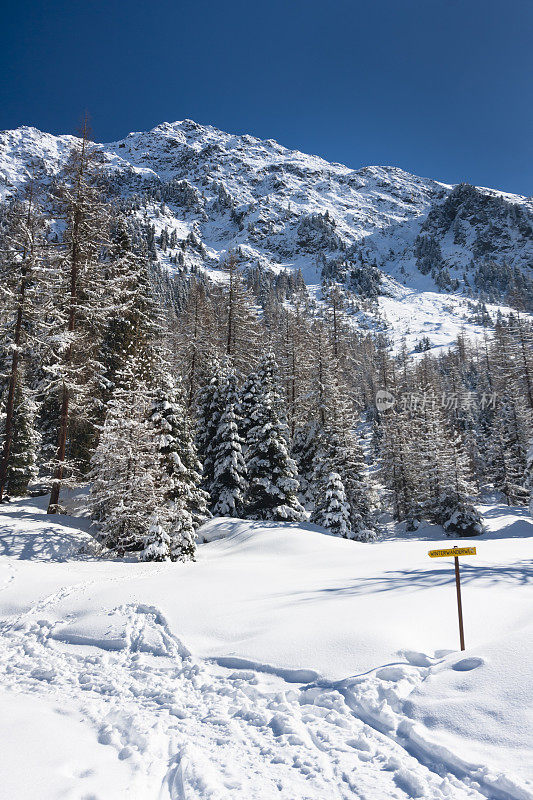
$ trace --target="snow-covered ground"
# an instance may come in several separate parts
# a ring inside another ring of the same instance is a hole
[[[473,320],[472,300],[458,295],[446,294],[429,291],[409,290],[397,291],[396,296],[383,296],[378,299],[379,309],[389,327],[388,331],[392,338],[396,350],[405,342],[408,352],[412,352],[421,339],[427,337],[433,349],[448,348],[456,342],[459,335],[463,334],[470,340],[475,341],[492,334],[490,330]],[[487,303],[485,308],[494,321],[499,313],[507,317],[510,308]]]
[[[533,798],[533,725],[531,715],[531,541],[533,525],[525,509],[483,506],[487,532],[474,541],[479,555],[461,560],[467,651],[459,653],[453,572],[451,561],[429,559],[427,551],[443,542],[442,530],[432,526],[407,535],[396,528],[381,542],[367,545],[326,536],[319,528],[218,519],[206,525],[196,564],[152,564],[94,559],[86,521],[71,517],[46,517],[42,499],[2,506],[0,517],[0,788],[0,796],[15,800],[149,798],[183,800],[324,800],[328,798],[483,798],[526,800]]]

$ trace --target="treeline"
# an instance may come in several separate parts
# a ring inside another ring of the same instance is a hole
[[[171,235],[158,236],[128,200],[108,200],[97,154],[85,135],[73,147],[68,166],[56,179],[42,183],[35,175],[24,194],[0,208],[2,364],[2,453],[0,465],[0,497],[24,495],[33,481],[50,490],[49,513],[61,512],[61,490],[72,485],[90,484],[90,509],[104,548],[118,554],[134,552],[150,560],[194,558],[197,529],[210,514],[295,522],[312,521],[337,535],[369,542],[377,535],[379,513],[386,509],[413,529],[422,518],[441,524],[450,534],[473,535],[482,530],[473,500],[487,491],[497,491],[508,503],[525,502],[527,461],[533,405],[533,335],[530,322],[516,314],[497,321],[495,334],[473,344],[462,337],[445,353],[394,354],[384,336],[355,329],[348,312],[352,300],[336,282],[324,283],[322,303],[310,299],[301,276],[255,269],[240,272],[238,251],[228,256],[218,284],[178,269],[172,278],[160,265],[159,252],[177,244]]]

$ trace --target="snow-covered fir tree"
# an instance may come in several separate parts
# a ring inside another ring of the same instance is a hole
[[[508,505],[528,502],[528,492],[524,485],[524,476],[527,464],[528,436],[531,426],[531,413],[520,398],[514,398],[507,392],[500,397],[499,405],[494,418],[491,442],[489,446],[489,455],[494,487],[503,494]]]
[[[244,501],[247,489],[247,470],[242,450],[243,441],[239,433],[238,419],[236,414],[237,400],[237,381],[235,373],[230,371],[221,387],[221,393],[226,399],[225,406],[220,418],[213,442],[213,479],[211,490],[212,513],[217,516],[228,516],[237,517],[242,515],[244,508]]]
[[[352,392],[346,380],[345,368],[347,363],[348,341],[339,316],[339,303],[335,300],[330,329],[321,321],[315,321],[309,330],[308,367],[303,373],[306,377],[306,389],[303,393],[305,409],[305,420],[296,429],[293,444],[293,451],[298,458],[300,478],[300,490],[306,506],[312,513],[321,496],[324,484],[330,472],[339,473],[345,488],[350,509],[351,527],[354,535],[366,540],[373,537],[372,530],[371,500],[372,492],[356,430],[359,422],[354,405]]]
[[[343,430],[336,426],[327,426],[322,434],[321,455],[315,468],[315,484],[313,488],[315,499],[320,497],[320,485],[328,468],[339,473],[344,489],[349,511],[350,528],[352,533],[352,538],[362,541],[369,541],[375,539],[374,524],[372,518],[372,489],[367,473],[363,452],[354,430]]]
[[[434,520],[441,524],[448,535],[463,536],[473,536],[483,534],[483,528],[481,518],[472,501],[471,463],[469,461],[461,435],[448,428],[444,456],[444,479],[439,500],[433,515]]]
[[[198,459],[189,422],[187,418],[183,396],[169,374],[163,374],[160,379],[160,385],[155,394],[150,413],[149,420],[153,428],[155,444],[159,457],[159,468],[162,473],[161,478],[165,488],[160,501],[164,504],[165,518],[168,528],[170,556],[175,560],[194,559],[196,530],[200,524],[208,518],[208,494],[201,488],[202,476],[201,464]],[[156,528],[160,529],[162,525],[159,519]]]
[[[482,532],[480,518],[471,501],[471,467],[461,435],[446,418],[446,414],[441,401],[442,391],[432,362],[426,358],[415,367],[412,377],[412,407],[394,407],[384,413],[380,422],[381,475],[391,494],[396,518],[407,521],[408,529],[423,518],[443,526],[448,533],[458,535],[477,535]]]
[[[156,510],[149,519],[148,529],[143,541],[143,548],[140,554],[140,559],[144,561],[165,561],[171,559],[173,552],[173,543],[172,538],[168,531],[167,527],[161,524],[160,517]],[[192,559],[194,555],[194,543],[192,537],[188,549]],[[172,559],[177,561],[177,558]]]
[[[149,388],[140,376],[141,368],[132,360],[119,376],[119,383],[110,399],[98,446],[92,458],[91,516],[98,524],[102,542],[106,547],[119,555],[130,552],[143,553],[148,547],[150,554],[154,555],[154,512],[169,513],[163,506],[162,498],[170,486],[161,468],[160,455],[156,445],[153,428],[148,421],[151,400]],[[161,539],[158,559],[170,558],[170,548]]]
[[[339,474],[331,471],[322,485],[320,495],[311,520],[326,528],[331,534],[345,538],[354,538],[350,523],[350,509],[342,480]]]
[[[318,421],[312,421],[296,428],[292,441],[291,454],[296,464],[299,481],[299,498],[303,506],[310,512],[314,510],[315,488],[315,483],[318,473],[317,466],[320,462],[322,446],[322,438],[320,434],[320,427]]]
[[[199,458],[203,466],[203,487],[210,495],[214,480],[215,455],[216,453],[215,438],[219,425],[221,416],[226,406],[226,400],[224,394],[228,371],[228,365],[213,358],[209,362],[204,379],[204,383],[200,386],[196,402],[196,435],[195,442]]]
[[[35,427],[36,405],[31,394],[24,382],[23,375],[19,372],[14,394],[13,423],[13,431],[9,457],[7,464],[5,480],[5,487],[9,496],[22,496],[26,494],[29,482],[37,476],[37,456],[39,445],[39,436]]]
[[[243,451],[246,456],[250,432],[253,426],[253,415],[258,403],[258,398],[260,394],[260,378],[257,372],[253,371],[246,376],[238,393],[237,406],[237,412],[239,424],[239,432],[243,440]]]
[[[407,413],[401,409],[393,408],[386,413],[380,421],[379,433],[380,475],[382,481],[389,493],[391,506],[396,519],[414,521],[419,514],[417,474],[418,458],[414,445],[414,438],[413,425]]]
[[[296,462],[291,458],[286,421],[281,417],[282,407],[281,397],[277,385],[277,375],[275,362],[272,355],[268,354],[261,364],[259,371],[259,390],[256,396],[255,407],[251,414],[251,425],[247,446],[247,468],[248,472],[247,515],[254,519],[273,519],[291,521],[299,521],[307,518],[307,514],[298,498],[299,484]]]

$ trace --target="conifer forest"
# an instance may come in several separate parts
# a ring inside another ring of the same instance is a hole
[[[532,433],[533,389],[533,329],[529,316],[513,308],[473,341],[462,330],[449,348],[436,352],[422,340],[411,353],[404,342],[395,350],[386,331],[364,330],[354,322],[354,293],[324,269],[319,300],[309,293],[300,271],[272,271],[239,262],[239,252],[229,249],[220,266],[223,281],[213,282],[203,272],[180,267],[186,242],[177,242],[176,231],[163,227],[157,236],[147,212],[165,214],[165,203],[150,192],[118,196],[102,169],[100,155],[86,135],[73,143],[64,169],[56,179],[43,181],[36,170],[22,192],[1,206],[2,438],[0,497],[18,497],[32,490],[51,491],[47,513],[59,513],[66,488],[90,484],[89,507],[103,555],[133,553],[146,560],[194,560],[198,527],[212,516],[317,523],[336,535],[365,542],[380,537],[380,514],[387,511],[414,531],[421,518],[443,526],[450,535],[471,536],[483,530],[474,503],[487,490],[498,491],[509,505],[528,501],[528,448]],[[176,267],[171,273],[161,265],[158,252],[169,253]]]

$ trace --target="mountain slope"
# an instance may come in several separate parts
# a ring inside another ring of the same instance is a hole
[[[234,250],[242,267],[255,266],[272,269],[300,268],[308,285],[318,285],[323,277],[340,281],[357,296],[372,298],[380,296],[404,297],[407,290],[467,293],[492,302],[521,303],[528,311],[533,304],[533,199],[465,185],[453,187],[430,179],[421,178],[394,167],[367,167],[357,170],[283,147],[274,141],[233,135],[186,120],[162,124],[148,132],[132,133],[119,142],[99,145],[111,194],[133,198],[140,195],[139,214],[154,225],[161,262],[183,272],[205,268],[212,277],[229,249]],[[47,134],[25,127],[0,133],[0,184],[4,198],[23,184],[34,167],[50,176],[60,172],[73,137]]]

